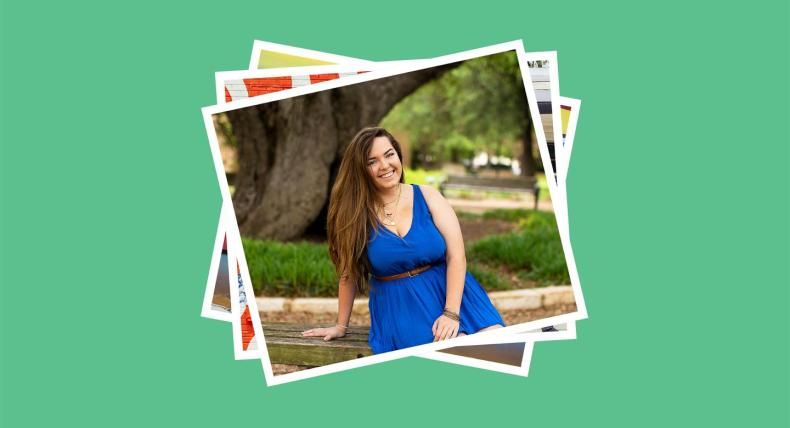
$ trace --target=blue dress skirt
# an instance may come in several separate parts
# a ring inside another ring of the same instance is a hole
[[[369,345],[375,354],[433,342],[432,325],[443,312],[446,302],[447,269],[446,262],[446,244],[443,237],[434,224],[430,212],[419,187],[413,185],[414,195],[412,225],[408,232],[401,238],[382,225],[372,233],[366,250],[374,276],[383,277],[399,274],[429,264],[431,268],[415,276],[389,281],[382,281],[372,278],[370,283],[369,304],[371,323]],[[504,326],[502,318],[480,285],[471,274],[467,272],[462,297],[459,333],[472,334],[484,328],[498,324]]]

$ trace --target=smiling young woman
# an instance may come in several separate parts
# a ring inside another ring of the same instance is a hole
[[[396,139],[382,127],[363,128],[347,147],[330,198],[327,229],[330,254],[339,277],[338,319],[336,326],[306,330],[302,335],[323,337],[325,341],[344,336],[349,323],[353,302],[357,292],[369,292],[369,306],[371,321],[369,344],[375,354],[409,347],[503,326],[504,322],[478,282],[467,272],[463,241],[457,217],[449,204],[437,190],[429,186],[405,185],[401,148]]]

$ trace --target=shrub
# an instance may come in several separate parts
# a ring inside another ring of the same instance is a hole
[[[243,239],[243,243],[252,281],[256,294],[291,297],[296,296],[323,296],[328,297],[337,295],[337,279],[333,265],[328,254],[327,245],[305,242],[294,243],[249,239]]]
[[[515,288],[510,283],[506,281],[492,268],[480,263],[472,263],[467,263],[467,271],[472,274],[481,286],[488,292],[498,290],[507,290]]]
[[[406,184],[412,184],[423,185],[428,184],[438,188],[439,184],[446,179],[446,174],[440,170],[425,170],[420,168],[416,169],[412,169],[406,168],[405,170]]]
[[[523,209],[497,209],[487,211],[481,216],[485,219],[494,219],[506,221],[519,224],[528,227],[540,224],[548,226],[555,224],[554,215],[555,213]]]
[[[570,283],[560,240],[553,214],[528,210],[494,210],[484,213],[482,217],[500,219],[518,224],[518,231],[501,235],[493,235],[472,243],[467,248],[467,269],[488,291],[522,288],[527,284],[540,286]],[[295,242],[284,242],[250,239],[244,239],[243,242],[255,293],[270,296],[295,297],[309,296],[316,297],[337,297],[337,278],[325,243]],[[477,218],[481,216],[472,214],[464,214],[459,217]]]
[[[568,284],[570,280],[558,231],[555,227],[542,226],[524,229],[514,233],[489,236],[471,244],[466,258],[476,263],[484,263],[488,265],[501,265],[512,271],[521,271],[520,277],[534,281],[540,286],[563,284]]]

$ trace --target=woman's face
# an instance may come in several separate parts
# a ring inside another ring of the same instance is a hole
[[[397,153],[391,143],[388,137],[384,136],[379,136],[373,140],[367,161],[367,166],[368,172],[375,187],[382,190],[394,187],[399,184],[402,172],[402,165]]]

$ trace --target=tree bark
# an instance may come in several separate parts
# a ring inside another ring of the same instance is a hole
[[[408,73],[231,111],[227,113],[238,148],[238,170],[234,184],[233,204],[242,236],[263,239],[289,240],[299,238],[313,222],[323,230],[326,218],[316,220],[326,209],[329,193],[344,150],[354,135],[363,127],[377,125],[394,105],[424,84],[461,63],[455,63]]]
[[[533,154],[533,149],[536,139],[532,121],[528,116],[524,130],[522,141],[523,146],[521,176],[534,177],[536,173],[537,169],[536,161]]]

